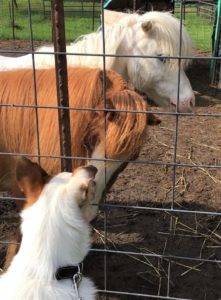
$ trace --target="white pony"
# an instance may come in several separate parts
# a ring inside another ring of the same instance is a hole
[[[97,169],[92,166],[82,167],[75,170],[74,174],[68,173],[61,173],[51,179],[47,175],[38,165],[26,159],[22,159],[19,163],[16,170],[18,183],[27,198],[27,206],[21,214],[22,220],[21,228],[23,237],[20,249],[18,253],[14,258],[7,272],[0,277],[0,300],[7,300],[95,300],[96,296],[96,290],[92,281],[88,278],[82,277],[80,264],[88,253],[90,246],[90,231],[88,223],[91,219],[90,213],[91,205],[90,201],[94,198],[95,190],[95,186],[94,179]]]
[[[180,52],[179,42],[180,40],[180,21],[169,13],[156,12],[148,12],[143,15],[133,14],[120,14],[121,18],[116,24],[105,26],[105,51],[106,55],[149,56],[152,58],[128,57],[106,57],[106,69],[113,69],[119,73],[127,80],[131,82],[137,90],[146,94],[154,100],[158,105],[162,106],[170,104],[173,107],[177,106],[178,92],[178,59],[164,58],[164,56],[169,57],[179,56]],[[67,47],[67,53],[80,54],[103,54],[102,30],[82,37]],[[190,61],[182,59],[181,63],[179,97],[179,111],[183,112],[190,111],[195,104],[195,100],[192,88],[188,79],[185,73],[185,69]],[[30,54],[21,57],[13,58],[0,57],[0,71],[5,70],[23,68],[32,68],[32,55]],[[98,67],[103,68],[103,60],[102,56],[67,55],[68,66],[81,66]],[[35,64],[36,68],[49,68],[54,66],[54,55],[48,54],[35,54]],[[192,42],[184,27],[182,25],[181,51],[181,55],[187,57],[192,56]],[[39,48],[36,52],[53,52],[53,46]]]

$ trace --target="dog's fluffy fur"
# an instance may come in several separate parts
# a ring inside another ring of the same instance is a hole
[[[93,167],[82,167],[77,169],[74,174],[68,173],[61,173],[51,179],[50,180],[46,174],[38,165],[24,159],[17,168],[17,172],[18,184],[26,196],[28,205],[21,213],[22,221],[21,229],[23,236],[21,246],[18,253],[14,258],[7,272],[0,277],[0,299],[9,300],[70,300],[77,299],[71,279],[57,281],[55,275],[57,268],[72,265],[77,265],[83,261],[89,250],[90,244],[90,231],[88,223],[90,220],[90,200],[94,197],[95,189],[95,184],[93,180],[97,169]],[[93,283],[90,279],[83,277],[79,285],[79,294],[81,299],[90,300],[95,299],[96,290]],[[26,165],[30,172],[27,172]]]

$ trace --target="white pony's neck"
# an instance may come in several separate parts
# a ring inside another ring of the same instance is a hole
[[[21,215],[23,220],[22,225],[22,232],[23,236],[21,246],[8,271],[8,275],[12,274],[21,275],[24,279],[41,281],[45,283],[54,279],[54,275],[58,267],[70,265],[77,265],[83,260],[89,250],[90,242],[90,234],[88,226],[82,218],[77,205],[72,199],[65,199],[63,202],[61,198],[66,197],[58,188],[55,194],[54,189],[62,178],[54,177],[51,184],[45,187],[38,201],[31,207],[23,211]],[[67,173],[62,173],[64,177],[72,176]],[[49,196],[53,195],[53,199]]]
[[[68,63],[71,65],[83,66],[98,67],[103,69],[103,57],[101,56],[103,53],[112,55],[117,54],[117,51],[122,44],[125,36],[128,31],[127,27],[120,23],[110,27],[105,26],[105,43],[103,46],[103,34],[102,30],[97,32],[86,35],[76,41],[69,46],[67,46],[67,52],[77,53],[92,54],[100,54],[100,56],[78,56],[76,60],[76,56],[68,56]],[[116,61],[115,57],[105,57],[105,65],[107,69],[111,69]],[[125,49],[125,53],[129,54],[129,49]]]

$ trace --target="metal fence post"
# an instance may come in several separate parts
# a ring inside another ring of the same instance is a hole
[[[15,16],[14,5],[14,1],[12,0],[11,3],[11,9],[12,23],[11,22],[12,28],[12,32],[13,40],[15,40]]]
[[[53,32],[53,38],[54,46],[55,54],[56,81],[58,106],[60,107],[58,110],[59,123],[60,139],[61,163],[61,169],[64,171],[71,171],[72,165],[70,159],[65,159],[64,156],[71,156],[71,141],[70,124],[70,120],[69,109],[66,108],[69,107],[68,84],[67,68],[66,49],[65,30],[64,13],[64,9],[63,0],[52,0],[51,5],[52,14]]]

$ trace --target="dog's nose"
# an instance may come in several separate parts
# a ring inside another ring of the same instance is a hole
[[[96,167],[92,165],[87,165],[89,166],[84,166],[83,169],[85,169],[88,173],[91,178],[95,178],[95,176],[97,172],[98,171]]]

